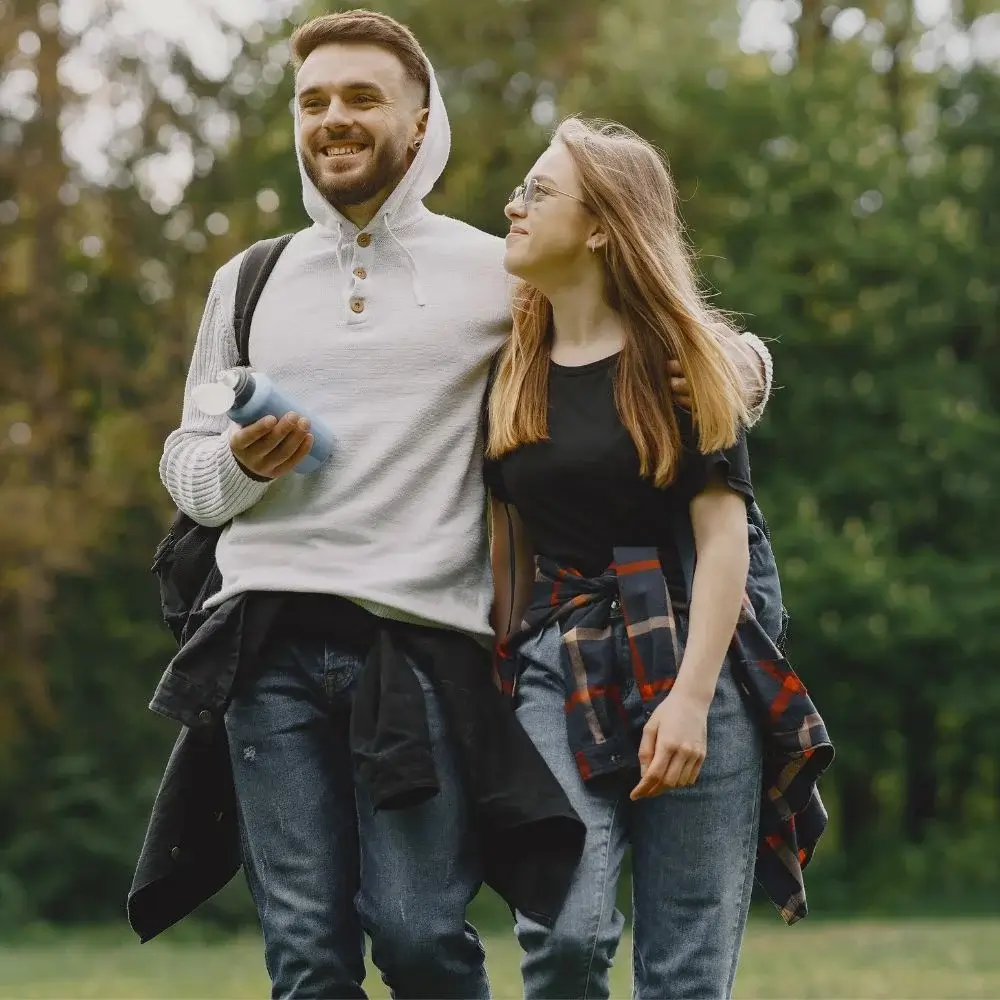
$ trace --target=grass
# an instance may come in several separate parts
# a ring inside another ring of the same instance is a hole
[[[750,923],[735,992],[739,999],[804,1000],[926,998],[932,1000],[1000,998],[1000,920],[954,920],[886,922],[809,922],[788,930],[776,922],[762,920]],[[258,937],[253,935],[198,941],[187,927],[141,947],[124,931],[112,929],[67,933],[48,932],[17,942],[0,943],[0,1000],[170,1000],[263,998],[270,995]],[[519,997],[518,947],[509,933],[495,932],[486,938],[490,972],[496,998]],[[613,975],[613,997],[630,996],[629,941],[624,940]],[[366,987],[372,998],[388,997],[377,973],[371,972]]]

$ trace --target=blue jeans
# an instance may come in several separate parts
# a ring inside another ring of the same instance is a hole
[[[374,813],[364,789],[356,782],[349,745],[350,705],[363,662],[357,655],[313,639],[275,642],[263,650],[257,665],[238,678],[226,719],[240,818],[244,866],[262,927],[273,998],[364,998],[364,930],[372,940],[372,957],[396,998],[486,998],[490,996],[481,942],[464,915],[483,878],[471,838],[467,804],[437,701],[427,680],[421,674],[440,793],[417,808]]]
[[[583,858],[562,913],[551,930],[518,913],[515,931],[524,953],[522,968],[526,1000],[609,997],[608,975],[625,923],[614,902],[625,848],[632,847],[634,932],[634,996],[638,998],[717,1000],[731,995],[751,895],[758,828],[762,756],[761,738],[728,666],[724,666],[708,718],[708,752],[696,784],[633,803],[628,796],[634,781],[617,775],[602,783],[584,783],[569,748],[564,708],[566,689],[559,657],[561,639],[555,626],[522,647],[517,716],[588,827]],[[613,623],[623,657],[629,655],[624,624],[620,618]]]

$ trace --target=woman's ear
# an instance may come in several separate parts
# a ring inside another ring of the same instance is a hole
[[[592,234],[587,241],[587,246],[590,251],[595,253],[606,246],[607,242],[606,235],[602,232],[599,231]]]

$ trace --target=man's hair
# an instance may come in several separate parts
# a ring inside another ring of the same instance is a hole
[[[297,28],[290,41],[293,63],[297,70],[314,50],[328,44],[367,44],[377,46],[389,51],[399,59],[409,79],[420,86],[425,107],[429,99],[430,80],[427,59],[420,45],[411,31],[404,25],[387,15],[364,9],[354,10],[323,15],[310,20]]]

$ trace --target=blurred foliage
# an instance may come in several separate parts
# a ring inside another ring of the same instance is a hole
[[[918,899],[963,899],[1000,890],[992,843],[1000,832],[1000,731],[991,725],[1000,707],[1000,522],[995,518],[1000,470],[1000,276],[1000,83],[994,66],[913,68],[925,36],[907,4],[894,0],[858,4],[866,25],[850,39],[836,38],[836,4],[792,3],[793,59],[745,54],[738,45],[741,8],[732,0],[484,0],[471,9],[452,0],[399,0],[377,5],[411,25],[435,62],[452,119],[454,156],[429,206],[500,234],[504,196],[525,173],[560,115],[572,112],[621,120],[656,142],[671,158],[705,277],[724,305],[772,343],[778,389],[752,442],[757,488],[773,529],[792,622],[792,658],[816,697],[839,747],[838,763],[825,789],[835,824],[814,866],[813,906],[898,907]],[[0,53],[6,82],[34,74],[33,92],[0,121],[0,791],[0,924],[118,917],[172,730],[143,708],[172,650],[147,565],[170,508],[155,471],[161,440],[177,421],[185,364],[214,269],[255,239],[304,225],[288,107],[287,24],[211,25],[234,58],[223,80],[212,79],[181,46],[147,38],[144,46],[115,33],[121,4],[105,3],[86,27],[68,25],[55,3],[0,0]],[[97,98],[117,116],[101,181],[66,153],[71,129]],[[191,156],[192,176],[171,201],[154,181],[178,148]],[[100,77],[89,93],[66,70],[76,55],[99,52]],[[246,915],[244,897],[228,893],[210,911],[227,924]],[[966,2],[964,29],[989,11]]]

